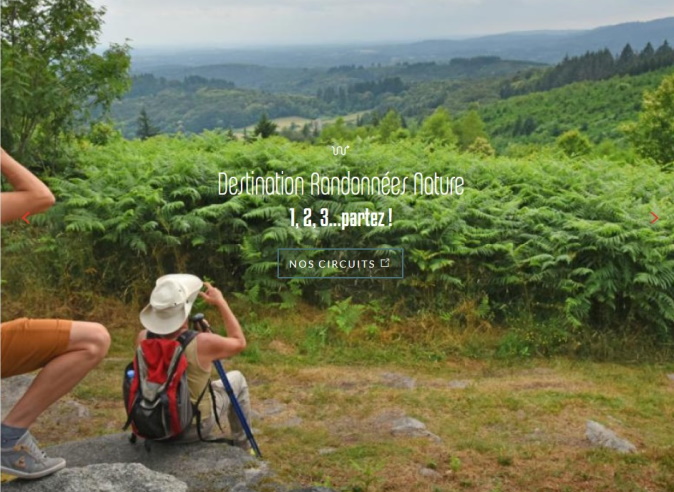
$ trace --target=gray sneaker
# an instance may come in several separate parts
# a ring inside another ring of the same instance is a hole
[[[19,440],[14,447],[1,449],[1,472],[7,474],[26,479],[35,479],[43,477],[62,469],[66,466],[66,461],[61,458],[49,458],[38,446],[32,435],[27,431]]]

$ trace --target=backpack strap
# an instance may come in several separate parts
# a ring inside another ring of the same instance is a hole
[[[212,407],[214,411],[214,414],[216,422],[221,432],[225,432],[222,428],[219,416],[217,411],[216,410],[216,399],[214,391],[210,379],[208,382],[208,387],[210,394],[212,403]]]
[[[194,412],[197,418],[197,429],[200,439],[204,440],[201,436],[201,425],[200,427],[201,416],[198,407],[199,404],[203,398],[206,391],[208,389],[211,397],[213,411],[218,428],[224,433],[216,408],[216,404],[215,395],[212,388],[210,378],[194,405],[195,412]],[[199,332],[192,330],[188,330],[179,336],[177,340],[180,342],[184,350],[187,345],[197,336]]]
[[[190,342],[191,343],[198,334],[198,332],[194,330],[188,330],[184,332],[175,340],[180,343],[183,349],[184,350],[187,346]]]
[[[204,438],[201,431],[201,413],[199,409],[199,405],[207,390],[209,390],[211,396],[213,413],[217,424],[222,433],[223,431],[218,414],[216,410],[215,398],[210,379],[209,379],[197,400],[193,405],[196,422],[197,433],[200,440],[206,442],[234,444],[233,440],[225,438],[207,439]],[[183,351],[195,338],[199,332],[192,330],[188,330],[180,335],[177,340],[181,344]]]
[[[202,391],[197,401],[194,405],[194,413],[196,417],[196,422],[197,432],[200,440],[206,442],[224,442],[233,445],[234,441],[230,439],[223,438],[209,439],[204,439],[201,432],[201,413],[198,406],[208,389],[212,399],[212,408],[216,423],[221,432],[224,432],[221,425],[216,406],[215,396],[210,379]]]
[[[190,329],[184,332],[176,339],[181,345],[183,349],[197,336],[199,332]],[[159,339],[164,338],[162,336],[146,330],[146,339]]]
[[[215,395],[209,379],[197,400],[193,405],[196,421],[197,433],[201,441],[212,443],[225,443],[233,446],[235,444],[234,440],[226,438],[205,439],[202,434],[201,429],[201,413],[198,407],[207,390],[209,390],[213,405],[212,407],[216,422],[221,431],[224,432],[221,426],[220,420],[216,410]],[[176,340],[180,343],[182,351],[195,339],[199,332],[192,330],[187,330],[180,335]],[[162,338],[161,336],[148,331],[146,334],[146,339],[155,339]],[[145,443],[146,450],[149,452],[149,444],[146,438]]]
[[[180,345],[180,354],[182,355],[188,344],[194,340],[198,333],[193,330],[188,330],[181,334],[176,340]],[[162,339],[163,337],[152,332],[146,330],[146,339]],[[130,410],[127,420],[122,430],[126,430],[131,424],[133,412]],[[132,406],[132,410],[140,404],[140,400],[137,394]],[[136,443],[135,434],[132,433],[131,442]],[[147,450],[149,445],[146,439],[146,448]],[[200,400],[203,395],[203,391],[199,399]],[[138,357],[137,353],[134,359]]]
[[[197,410],[196,416],[197,424],[197,433],[199,437],[200,441],[204,442],[213,443],[225,443],[231,446],[235,446],[235,442],[233,439],[225,438],[221,438],[205,439],[201,432],[201,413]]]

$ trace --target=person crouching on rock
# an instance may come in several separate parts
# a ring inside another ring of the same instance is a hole
[[[199,399],[211,376],[212,363],[221,359],[229,358],[242,352],[246,346],[246,339],[239,323],[219,289],[193,275],[187,274],[170,274],[159,278],[151,295],[150,302],[140,313],[140,320],[145,329],[140,332],[136,340],[137,346],[148,337],[148,332],[166,339],[176,340],[189,329],[189,314],[198,295],[207,303],[217,308],[224,324],[227,336],[206,332],[199,332],[187,345],[184,352],[187,362],[187,375],[190,398],[195,405],[198,400],[201,417],[201,434],[203,438],[213,437],[216,426],[215,412],[222,423],[226,415],[232,433],[231,438],[236,445],[246,450],[250,449],[245,433],[225,391],[222,381],[218,380],[211,382],[215,398],[215,410],[211,398],[206,397]],[[250,422],[251,410],[247,382],[240,371],[229,371],[227,376],[247,422]],[[191,442],[199,440],[195,421],[177,440],[179,442]],[[203,286],[207,289],[201,292]]]
[[[1,377],[5,378],[41,369],[25,393],[17,402],[2,422],[0,433],[1,441],[1,467],[2,473],[26,479],[34,479],[44,477],[66,467],[66,461],[61,458],[49,458],[39,447],[28,429],[47,408],[68,392],[105,357],[111,342],[108,332],[104,326],[98,323],[57,319],[37,319],[22,318],[0,324],[1,362]],[[1,171],[14,191],[1,193],[1,223],[5,223],[47,210],[55,203],[55,198],[46,185],[1,148]]]

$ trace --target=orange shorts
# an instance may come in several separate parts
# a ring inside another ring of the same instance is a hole
[[[56,319],[35,319],[22,318],[0,324],[1,344],[1,377],[4,378],[29,372],[42,368],[53,359],[65,352],[69,343],[72,321]]]

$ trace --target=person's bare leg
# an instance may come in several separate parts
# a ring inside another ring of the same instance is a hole
[[[40,414],[61,397],[70,391],[92,369],[106,356],[111,341],[109,334],[104,326],[97,323],[74,321],[71,328],[69,344],[65,352],[53,359],[42,368],[27,391],[15,405],[2,423],[13,427],[28,428],[33,424]]]

